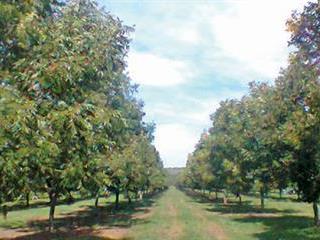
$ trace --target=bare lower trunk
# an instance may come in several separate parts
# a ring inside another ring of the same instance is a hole
[[[279,198],[282,199],[282,195],[283,191],[282,188],[279,188]]]
[[[55,193],[50,193],[49,198],[50,196],[50,203],[49,220],[49,232],[51,232],[54,228],[54,217],[55,209],[57,201],[57,194]]]
[[[264,198],[265,198],[264,194],[264,190],[262,186],[260,189],[260,196],[261,208],[264,208],[265,204]]]
[[[139,191],[139,200],[142,201],[143,199],[143,192],[141,191]]]
[[[228,200],[227,197],[224,196],[223,199],[223,204],[226,205],[228,204]]]
[[[98,208],[99,202],[99,194],[96,194],[95,203],[95,207]]]
[[[72,195],[71,191],[68,191],[68,195],[67,202],[68,204],[72,204],[74,201],[74,199]]]
[[[115,194],[116,194],[115,207],[117,210],[119,207],[119,196],[120,192],[119,189],[116,189]]]
[[[26,195],[26,207],[29,207],[30,206],[29,201],[30,203],[30,192],[27,192]]]
[[[129,191],[127,189],[127,193],[128,203],[131,204],[132,200],[131,199]]]
[[[215,197],[217,201],[218,199],[218,190],[215,191]]]
[[[239,196],[239,204],[242,205],[242,197],[240,193]]]
[[[300,201],[301,199],[301,195],[300,191],[297,191],[297,200]]]
[[[228,198],[227,193],[224,193],[223,202],[224,205],[227,205],[228,203]]]
[[[318,201],[314,201],[313,204],[314,217],[314,221],[315,225],[319,227],[320,225],[319,210],[319,205]]]
[[[6,205],[3,205],[2,210],[2,212],[4,220],[8,219],[7,218],[8,210]]]

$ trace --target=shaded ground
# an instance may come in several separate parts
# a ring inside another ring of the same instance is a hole
[[[320,240],[320,229],[313,226],[312,210],[312,206],[309,204],[298,202],[291,199],[285,199],[287,200],[273,198],[267,199],[265,208],[261,209],[258,198],[245,196],[245,200],[241,206],[235,198],[231,198],[228,205],[224,205],[221,198],[217,200],[210,200],[207,195],[204,196],[198,192],[187,191],[186,193],[192,198],[192,201],[201,205],[203,209],[210,213],[211,220],[219,223],[228,234],[229,239],[246,240],[254,239],[273,240]]]
[[[27,216],[29,220],[27,224],[17,223],[13,221],[6,222],[0,220],[0,239],[35,240],[49,239],[112,240],[230,240],[251,240],[255,239],[268,240],[320,240],[320,229],[313,227],[312,212],[312,207],[308,204],[288,200],[280,200],[273,198],[266,200],[266,207],[262,210],[259,205],[259,199],[254,196],[244,196],[242,206],[232,197],[227,205],[223,204],[221,198],[216,200],[198,192],[189,191],[183,192],[171,186],[168,191],[158,195],[130,205],[123,201],[119,211],[115,211],[113,205],[104,203],[97,209],[92,206],[92,202],[83,200],[72,205],[61,205],[56,223],[57,231],[53,234],[46,233],[47,221],[47,208],[43,213],[41,207],[33,209],[16,211],[11,213],[13,219]]]
[[[65,213],[60,213],[55,220],[55,233],[49,233],[47,231],[48,221],[46,216],[37,217],[33,217],[27,222],[27,226],[23,228],[11,226],[4,229],[0,229],[0,239],[15,239],[19,240],[34,239],[76,239],[129,239],[129,228],[137,224],[144,224],[150,215],[150,210],[155,201],[161,195],[157,195],[140,202],[136,202],[130,205],[125,202],[122,203],[119,210],[115,211],[114,206],[110,205],[103,207],[96,208],[92,206],[79,206],[77,211]],[[2,225],[6,225],[4,221]]]

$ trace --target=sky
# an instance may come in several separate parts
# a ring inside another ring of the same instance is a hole
[[[131,35],[132,40],[131,47],[128,57],[128,72],[133,81],[139,84],[139,96],[145,103],[146,121],[152,121],[156,123],[155,144],[166,167],[181,167],[185,166],[188,154],[192,152],[203,131],[211,127],[210,115],[219,107],[219,102],[226,99],[239,98],[248,92],[248,83],[252,81],[265,81],[272,82],[277,76],[281,67],[286,67],[289,50],[287,43],[290,37],[285,24],[293,10],[302,10],[307,1],[303,0],[131,0],[99,0],[100,5],[105,6],[105,9],[121,19],[125,25],[134,26],[136,31]]]

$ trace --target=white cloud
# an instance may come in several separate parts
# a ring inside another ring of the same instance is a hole
[[[199,107],[196,108],[191,111],[187,112],[186,115],[190,121],[191,121],[198,124],[199,125],[203,127],[201,128],[209,127],[211,123],[210,122],[210,116],[219,106],[219,104],[222,99],[214,98],[215,99],[204,100],[206,101],[195,100],[197,103]]]
[[[191,75],[185,62],[162,57],[149,53],[144,53],[132,51],[129,55],[128,62],[129,75],[130,75],[134,82],[143,85],[155,86],[160,87],[178,85],[186,82]]]
[[[214,13],[211,18],[211,23],[213,36],[216,41],[215,46],[222,51],[225,56],[232,58],[239,62],[238,65],[240,65],[248,71],[255,72],[261,75],[272,79],[276,77],[281,66],[286,66],[288,51],[287,45],[290,35],[286,30],[285,22],[291,15],[292,10],[301,8],[307,1],[295,0],[284,0],[278,1],[272,0],[266,1],[246,0],[240,1],[230,1],[227,9],[219,12],[215,9],[211,9]]]
[[[290,36],[285,30],[285,22],[290,16],[292,10],[299,9],[309,0],[263,0],[185,1],[182,5],[180,1],[146,1],[142,3],[138,0],[125,2],[116,0],[110,0],[117,6],[118,14],[127,24],[136,25],[136,32],[133,43],[134,50],[130,52],[128,60],[130,77],[137,83],[142,85],[141,89],[151,91],[147,93],[142,91],[143,98],[149,97],[146,103],[147,119],[156,121],[157,127],[155,138],[155,143],[166,166],[184,166],[188,153],[192,151],[200,136],[202,129],[210,126],[209,116],[218,106],[220,101],[227,98],[240,97],[244,92],[243,84],[255,80],[273,80],[277,75],[280,68],[286,66],[288,54],[287,42]],[[161,94],[150,95],[154,92],[158,93],[158,87],[163,87]],[[140,52],[141,47],[152,50],[152,52]],[[174,94],[167,89],[178,89]],[[212,88],[212,95],[205,88]],[[228,91],[225,87],[233,87]],[[199,91],[202,87],[204,94]],[[152,86],[147,89],[143,86]],[[175,86],[180,88],[171,88]]]
[[[199,31],[198,26],[189,22],[185,21],[186,22],[183,26],[181,22],[173,26],[172,24],[166,28],[166,32],[168,36],[169,37],[177,41],[182,43],[193,44],[200,44],[201,42],[201,37]]]
[[[155,137],[155,143],[156,147],[159,151],[166,167],[183,167],[187,158],[188,152],[192,152],[193,149],[197,141],[199,136],[199,132],[195,131],[191,128],[182,124],[174,123],[172,124],[161,124],[157,126]]]
[[[199,105],[195,107],[185,106],[187,107],[175,106],[168,104],[158,104],[154,105],[152,109],[147,109],[148,114],[147,116],[152,120],[157,119],[161,123],[177,123],[190,124],[188,128],[192,128],[195,126],[200,129],[210,126],[210,120],[209,116],[216,110],[219,105],[219,100],[213,100],[207,102],[199,103]]]
[[[188,154],[192,152],[200,137],[201,132],[206,128],[207,129],[211,127],[211,123],[210,116],[219,106],[220,101],[225,99],[226,95],[231,98],[240,97],[241,93],[239,92],[221,92],[221,95],[215,98],[205,99],[199,99],[186,96],[185,95],[184,102],[190,102],[187,106],[182,107],[162,103],[155,105],[153,109],[148,109],[148,113],[158,120],[155,136],[155,144],[159,152],[164,163],[165,167],[181,167],[185,166]]]

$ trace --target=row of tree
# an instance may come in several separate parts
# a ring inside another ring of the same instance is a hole
[[[250,92],[240,100],[234,99],[221,102],[218,110],[210,116],[213,124],[208,132],[203,133],[195,150],[189,157],[183,179],[185,185],[192,188],[205,189],[216,191],[224,191],[226,195],[230,192],[237,194],[241,198],[241,193],[246,193],[253,189],[259,189],[261,198],[261,205],[264,206],[264,198],[270,188],[277,189],[281,191],[291,185],[295,186],[303,201],[313,203],[315,225],[320,225],[319,211],[320,189],[320,54],[320,3],[308,3],[300,14],[295,12],[287,23],[288,29],[291,33],[291,38],[289,44],[295,50],[290,54],[288,67],[282,70],[274,84],[262,83],[250,83]]]
[[[0,203],[17,199],[23,195],[29,201],[30,193],[47,193],[50,199],[50,230],[53,226],[54,212],[59,197],[70,196],[72,191],[85,190],[97,198],[108,189],[116,194],[116,204],[118,204],[120,192],[124,192],[131,202],[131,195],[158,190],[164,186],[164,176],[163,167],[158,152],[152,144],[154,125],[143,122],[143,103],[136,98],[137,86],[131,83],[126,70],[126,58],[129,48],[131,27],[124,26],[120,20],[99,8],[95,2],[88,0],[72,0],[68,1],[50,0],[34,0],[26,1],[4,0],[0,2]]]

